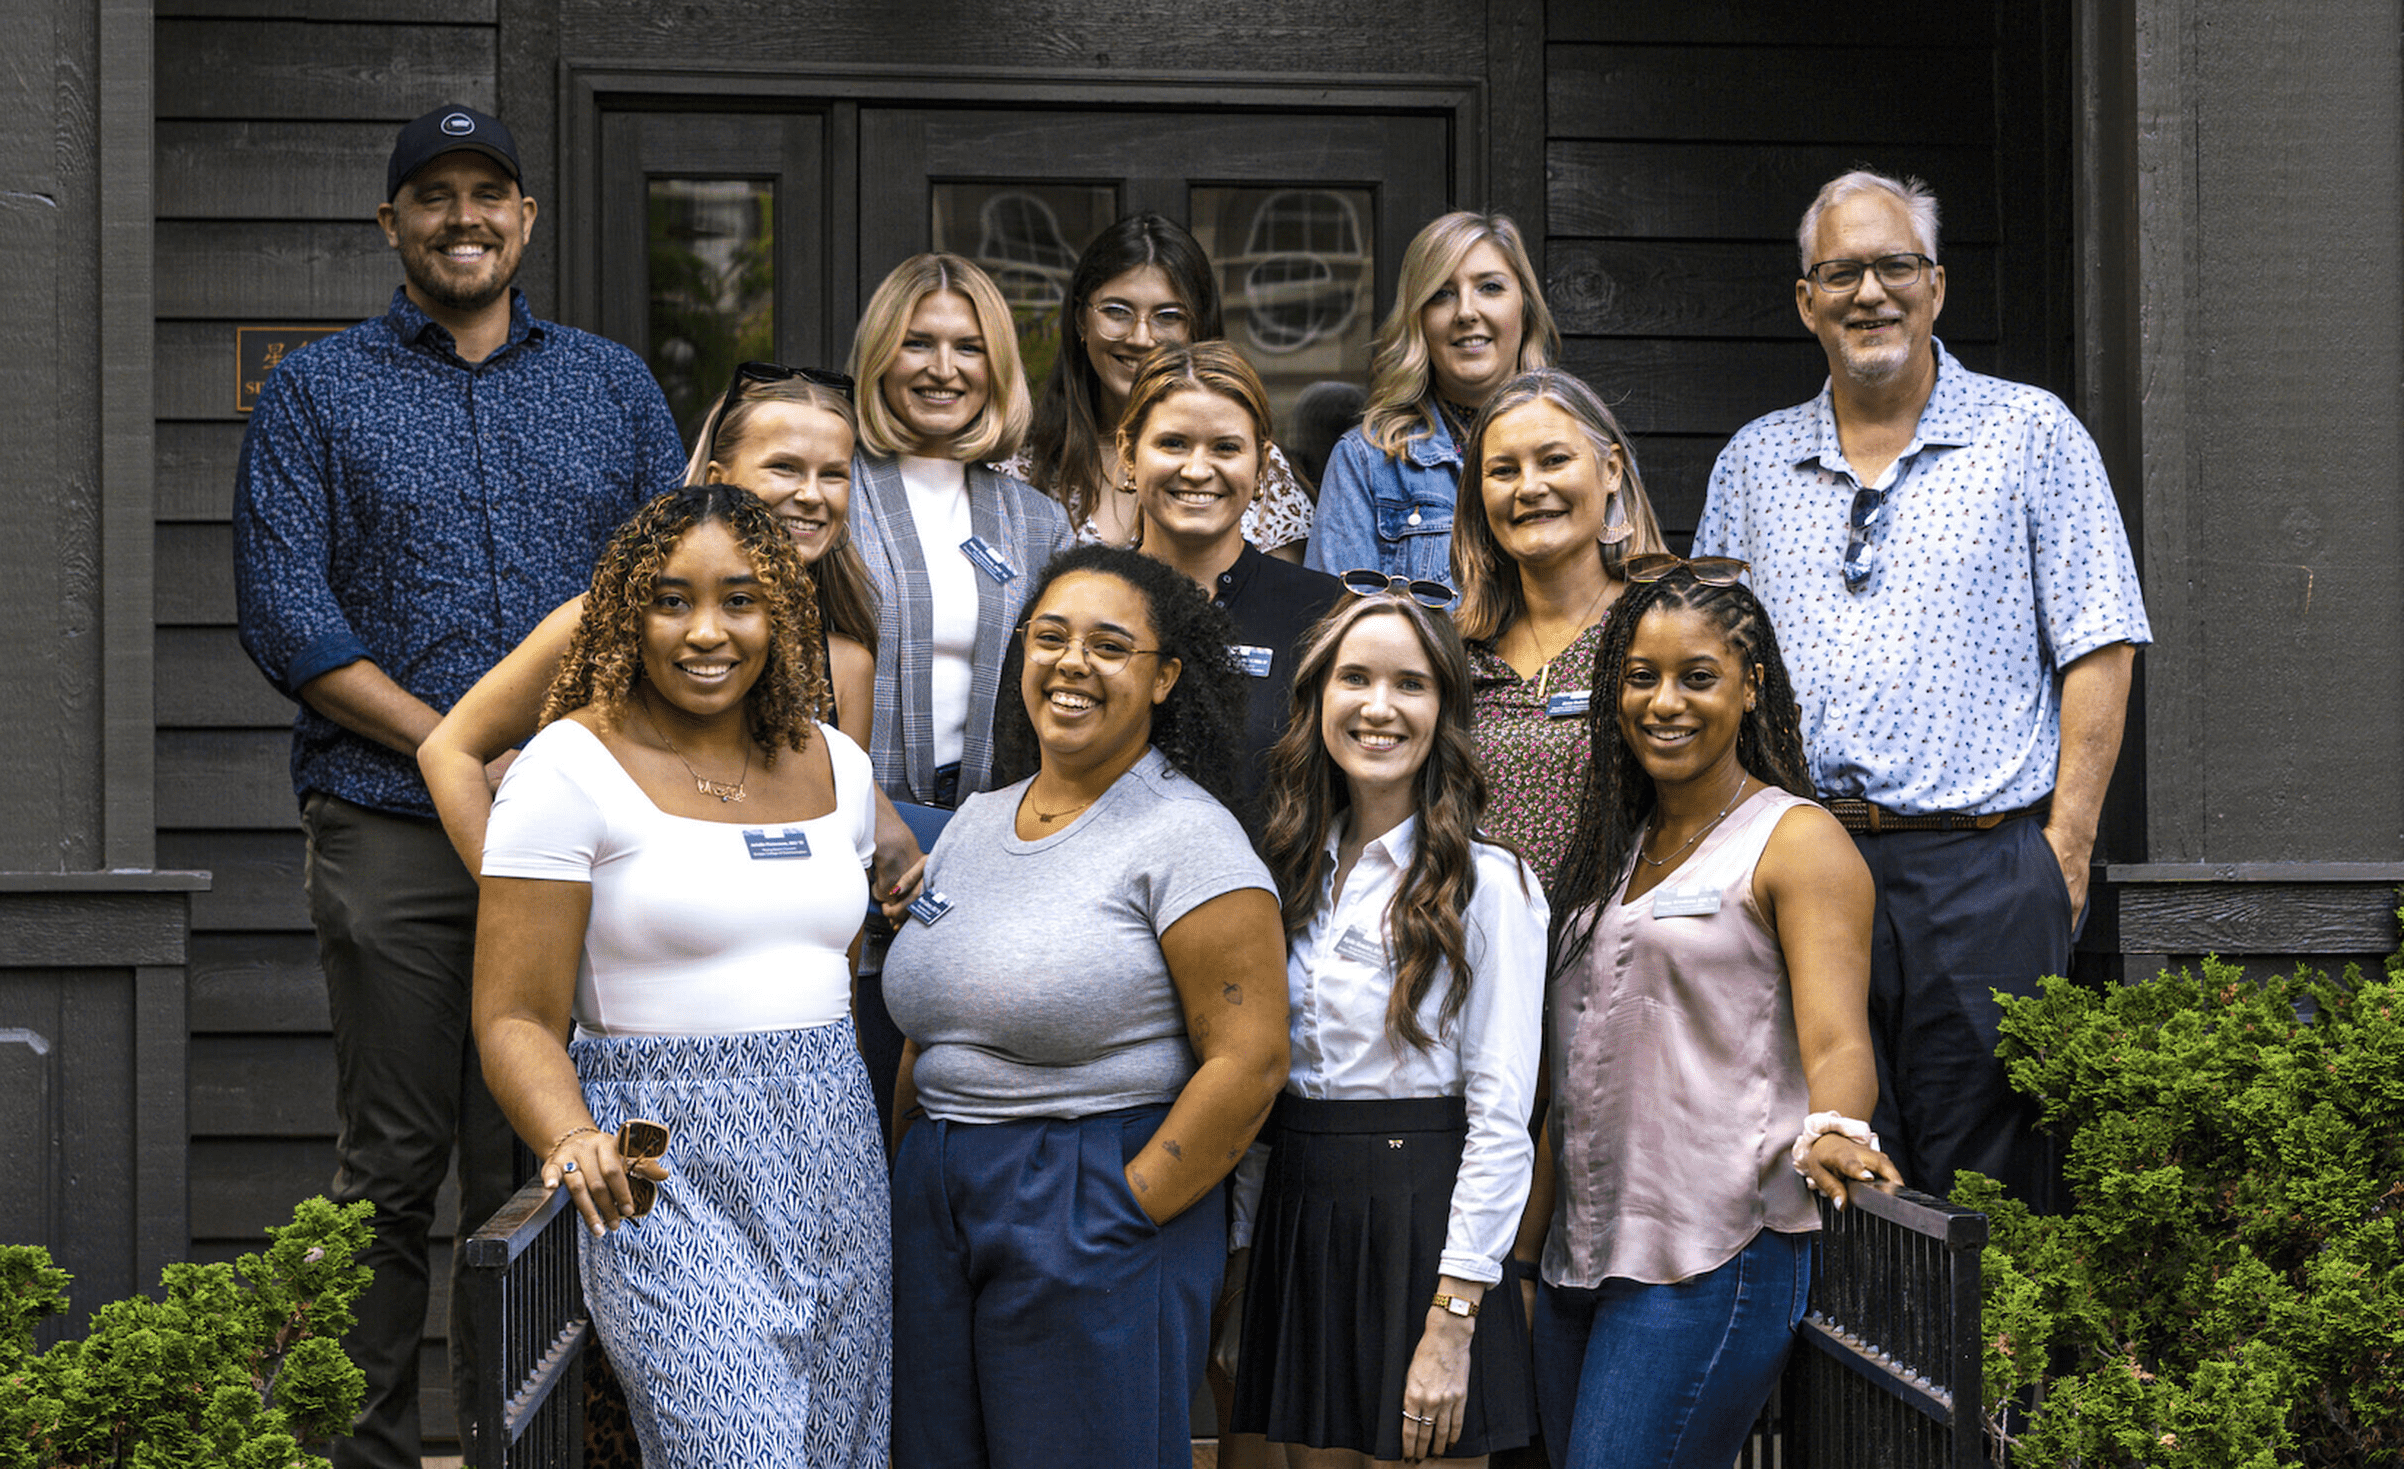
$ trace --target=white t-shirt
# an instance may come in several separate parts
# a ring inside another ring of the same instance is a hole
[[[590,883],[593,897],[572,1010],[579,1030],[590,1035],[723,1035],[823,1026],[849,1014],[850,978],[845,952],[865,913],[875,818],[870,761],[860,748],[828,724],[815,727],[830,757],[837,799],[830,814],[803,822],[716,822],[667,814],[657,807],[591,730],[562,718],[531,739],[503,779],[491,816],[482,865],[483,875]]]
[[[959,547],[974,536],[964,464],[951,460],[903,455],[898,461],[912,522],[924,556],[932,609],[930,673],[935,765],[954,764],[962,759],[978,626],[978,571]]]

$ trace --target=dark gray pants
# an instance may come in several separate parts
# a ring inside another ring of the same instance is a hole
[[[1888,833],[1855,837],[1876,884],[1869,1011],[1881,1095],[1871,1123],[1909,1187],[1948,1196],[1956,1169],[1973,1169],[1999,1179],[2013,1196],[2044,1212],[2053,1206],[2058,1153],[2052,1141],[2034,1133],[2037,1105],[2013,1091],[1996,1052],[2001,1012],[1992,994],[2034,995],[2039,976],[2067,973],[2073,934],[2067,889],[2038,819],[2023,816],[1986,831]]]
[[[336,1469],[416,1469],[420,1457],[419,1366],[430,1278],[429,1232],[455,1140],[460,1150],[462,1235],[474,1229],[506,1202],[512,1190],[511,1132],[483,1083],[472,1040],[470,1003],[477,889],[436,822],[372,810],[314,793],[302,807],[308,846],[306,889],[329,995],[337,1061],[338,1166],[329,1195],[339,1204],[367,1198],[376,1207],[371,1245],[361,1261],[375,1272],[345,1347],[367,1378],[367,1396],[353,1436],[334,1445]],[[480,1358],[454,1258],[449,1323],[454,1400],[465,1439]]]

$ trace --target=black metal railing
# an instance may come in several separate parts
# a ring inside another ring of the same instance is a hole
[[[1981,1394],[1983,1349],[1981,1255],[1989,1234],[1987,1216],[1911,1190],[1855,1185],[1849,1207],[1837,1212],[1823,1199],[1810,1305],[1778,1394],[1764,1420],[1781,1441],[1778,1462],[1785,1469],[1973,1469],[1986,1462]]]
[[[465,1245],[469,1303],[482,1339],[500,1359],[477,1386],[474,1441],[466,1446],[468,1464],[481,1469],[580,1469],[583,1462],[584,1353],[594,1334],[581,1289],[576,1232],[582,1225],[565,1189],[546,1189],[538,1180],[521,1188]]]

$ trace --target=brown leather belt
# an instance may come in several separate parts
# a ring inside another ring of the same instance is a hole
[[[1822,803],[1848,832],[1858,835],[1875,835],[1898,832],[1990,830],[2018,817],[2043,814],[2047,806],[2043,803],[2001,813],[1983,814],[1948,812],[1926,813],[1901,813],[1858,798],[1822,796]]]

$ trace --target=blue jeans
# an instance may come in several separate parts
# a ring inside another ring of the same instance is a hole
[[[1614,1278],[1595,1288],[1572,1288],[1540,1283],[1532,1331],[1539,1421],[1554,1469],[1728,1469],[1776,1384],[1807,1303],[1812,1259],[1811,1235],[1762,1230],[1737,1256],[1715,1270],[1676,1284],[1655,1285]]]

